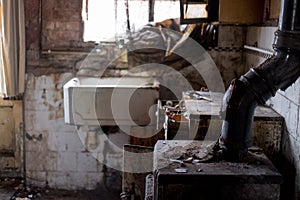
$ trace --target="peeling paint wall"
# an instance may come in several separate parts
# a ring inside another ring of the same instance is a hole
[[[74,126],[69,126],[64,123],[63,108],[63,102],[62,85],[73,75],[70,73],[65,73],[61,74],[54,74],[35,77],[33,74],[28,74],[25,103],[25,110],[26,115],[25,119],[26,129],[26,165],[28,182],[36,185],[43,186],[47,184],[51,187],[55,187],[69,189],[94,189],[102,180],[102,164],[97,162],[85,149],[84,145],[80,139]]]
[[[82,38],[83,30],[83,24],[81,17],[82,0],[53,0],[49,1],[33,0],[25,0],[25,22],[26,30],[27,74],[24,111],[25,117],[26,173],[28,183],[41,186],[46,185],[53,187],[68,189],[93,189],[107,181],[113,186],[115,178],[109,178],[120,175],[113,170],[105,167],[87,152],[84,145],[77,133],[76,127],[64,124],[63,107],[63,85],[79,71],[85,73],[81,67],[86,56],[96,45],[92,43],[85,43]],[[219,68],[224,79],[225,84],[228,85],[232,78],[238,77],[244,73],[243,55],[240,49],[245,38],[245,28],[236,26],[225,26],[220,28],[219,48],[210,50],[209,52]],[[100,64],[106,65],[118,52],[115,47],[110,45],[101,47],[101,60],[95,60],[94,64]],[[121,76],[127,73],[128,67],[109,67],[103,76]],[[182,73],[191,80],[197,83],[198,77],[195,76],[194,71],[187,68]],[[109,156],[119,157],[118,154]],[[125,137],[122,142],[127,141]]]
[[[96,45],[89,43],[82,43],[82,36],[81,6],[82,0],[47,1],[33,0],[25,0],[26,39],[27,57],[27,74],[25,98],[25,117],[26,175],[28,183],[40,186],[49,186],[54,188],[71,189],[94,189],[103,183],[104,180],[103,165],[96,160],[86,149],[78,134],[75,126],[67,125],[64,123],[63,92],[63,85],[74,76],[83,59],[87,56],[86,52]],[[78,48],[82,50],[78,54]]]
[[[22,126],[22,101],[12,101],[4,100],[0,99],[0,135],[1,139],[0,144],[0,166],[1,176],[4,177],[6,176],[15,177],[23,175],[22,173],[23,169],[22,155],[23,149],[23,141],[21,128]]]

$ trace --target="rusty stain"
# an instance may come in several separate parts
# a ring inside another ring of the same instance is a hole
[[[48,105],[48,110],[51,111],[56,111],[56,108],[53,106],[49,104]]]
[[[55,102],[59,101],[59,98],[55,97],[53,97],[53,102]]]
[[[56,117],[59,118],[63,118],[64,116],[64,112],[62,108],[60,107],[58,111],[56,113]]]

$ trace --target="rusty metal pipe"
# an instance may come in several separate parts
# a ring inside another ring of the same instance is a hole
[[[251,130],[253,119],[254,111],[257,105],[265,103],[270,97],[274,96],[278,89],[284,90],[294,83],[300,75],[300,17],[300,6],[297,0],[283,0],[281,6],[281,11],[278,29],[275,33],[275,38],[273,46],[275,52],[273,56],[257,67],[251,69],[246,74],[235,80],[234,79],[224,96],[221,111],[223,118],[222,132],[218,142],[219,147],[221,148],[225,159],[238,161],[242,159],[247,152],[248,147],[251,145]]]

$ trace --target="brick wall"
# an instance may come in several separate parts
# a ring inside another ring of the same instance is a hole
[[[42,48],[44,49],[59,48],[82,47],[83,23],[81,17],[81,13],[82,1],[78,0],[73,1],[67,0],[63,1],[57,0],[53,0],[51,1],[44,1],[41,7],[42,17]]]

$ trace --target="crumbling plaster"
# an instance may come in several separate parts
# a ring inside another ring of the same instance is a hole
[[[83,32],[83,23],[81,17],[82,0],[25,0],[26,49],[27,54],[26,83],[26,89],[24,101],[25,123],[25,133],[29,136],[25,139],[26,153],[26,174],[28,182],[32,184],[68,189],[93,189],[107,180],[112,173],[104,173],[103,165],[97,161],[87,152],[77,133],[76,127],[64,124],[63,107],[63,84],[75,76],[88,52],[96,46],[92,42],[83,42],[82,36]],[[231,79],[244,73],[242,47],[245,28],[236,26],[228,27],[220,27],[220,46],[225,48],[213,49],[209,51],[224,77],[224,81],[227,86]],[[126,68],[109,68],[104,76],[121,76],[127,73]],[[111,47],[107,46],[102,49],[104,53],[102,62],[107,63],[113,57]],[[188,74],[185,68],[184,73]]]

